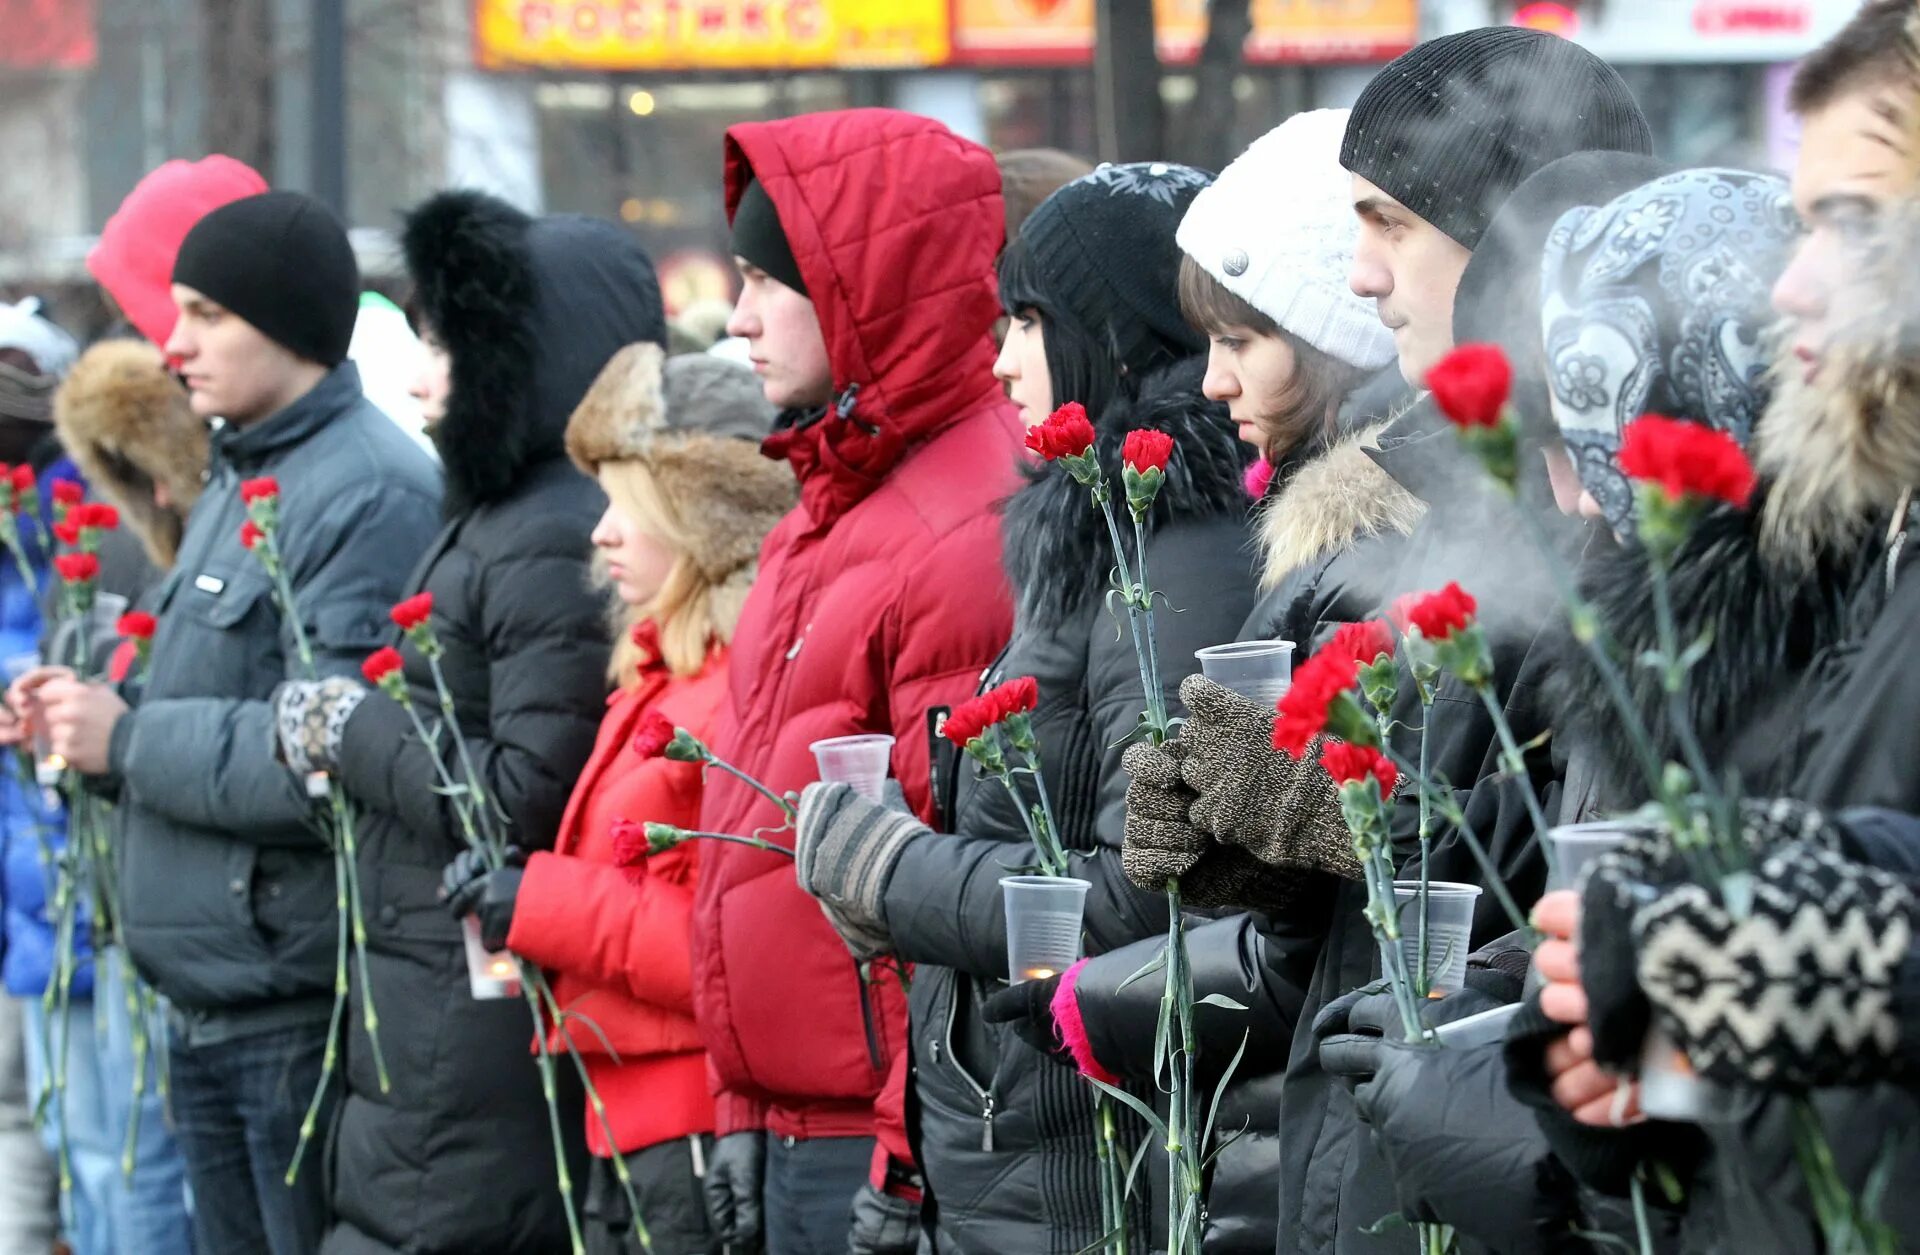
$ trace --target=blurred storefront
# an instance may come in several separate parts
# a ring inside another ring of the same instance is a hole
[[[722,134],[732,123],[842,107],[882,104],[926,113],[997,149],[1048,145],[1091,154],[1094,0],[473,0],[473,65],[465,88],[472,127],[454,129],[526,135],[534,151],[485,151],[483,178],[551,211],[576,211],[621,218],[660,256],[674,303],[730,291],[731,273],[719,251],[726,228],[716,188]],[[1251,0],[1252,31],[1235,86],[1235,118],[1221,121],[1247,141],[1297,108],[1345,101],[1375,66],[1411,46],[1418,34],[1417,0]],[[1178,135],[1195,88],[1191,71],[1207,29],[1207,0],[1156,0],[1156,21],[1169,135]]]

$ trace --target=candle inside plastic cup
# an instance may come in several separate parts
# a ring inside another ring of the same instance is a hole
[[[1273,706],[1291,685],[1291,659],[1295,646],[1293,642],[1282,640],[1258,640],[1215,645],[1196,651],[1203,676],[1264,706]]]
[[[1428,996],[1432,997],[1455,992],[1463,988],[1475,905],[1482,890],[1477,886],[1453,882],[1429,881],[1427,887],[1425,971]],[[1420,894],[1420,881],[1398,881],[1394,883],[1402,952],[1408,975],[1418,982],[1422,968]]]
[[[476,1000],[493,1000],[520,996],[520,987],[517,968],[510,954],[504,951],[488,951],[482,942],[479,922],[476,916],[469,915],[462,918],[463,940],[468,969],[470,996]]]
[[[1082,879],[1028,875],[1001,877],[1006,925],[1010,984],[1050,977],[1067,969],[1080,957],[1084,902],[1091,883]]]
[[[882,801],[884,782],[888,775],[891,751],[896,738],[882,734],[861,734],[814,741],[810,747],[816,758],[820,781],[830,783],[847,783],[869,801]]]
[[[1656,1026],[1649,1030],[1642,1049],[1640,1080],[1640,1107],[1649,1117],[1671,1121],[1698,1122],[1709,1106],[1710,1085],[1698,1076],[1684,1052],[1679,1049],[1665,1032]]]

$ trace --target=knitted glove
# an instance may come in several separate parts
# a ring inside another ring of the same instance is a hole
[[[346,723],[369,692],[360,682],[339,676],[318,680],[298,680],[282,682],[272,695],[277,738],[282,761],[300,776],[334,770]]]
[[[798,810],[795,854],[798,880],[802,888],[819,901],[827,917],[857,959],[864,961],[889,952],[893,944],[885,923],[883,905],[885,887],[908,839],[932,831],[912,815],[867,800],[847,784],[813,783],[804,789]]]
[[[1580,955],[1582,985],[1587,995],[1596,1062],[1616,1071],[1636,1073],[1643,1043],[1651,1023],[1651,1009],[1641,988],[1639,928],[1646,912],[1666,895],[1690,887],[1709,901],[1716,897],[1696,884],[1696,867],[1676,845],[1664,827],[1650,835],[1629,839],[1622,847],[1599,856],[1588,869],[1582,892]],[[1793,844],[1828,850],[1839,849],[1839,832],[1818,810],[1783,799],[1741,803],[1739,836],[1752,858],[1763,862],[1768,852]]]
[[[1224,843],[1240,846],[1267,865],[1324,870],[1356,881],[1362,876],[1332,781],[1312,755],[1301,761],[1271,747],[1274,712],[1197,674],[1183,680],[1179,692],[1190,713],[1179,735],[1184,748],[1179,760],[1182,782],[1196,794],[1187,816],[1194,827]]]
[[[1169,878],[1188,874],[1214,844],[1208,835],[1195,829],[1188,821],[1188,809],[1196,796],[1181,783],[1180,759],[1186,747],[1178,737],[1158,746],[1142,740],[1128,747],[1121,762],[1130,779],[1126,795],[1122,858],[1123,869],[1132,884],[1154,892],[1163,889]]]
[[[444,868],[441,893],[449,911],[457,920],[471,914],[479,919],[482,944],[490,951],[498,952],[506,947],[526,860],[525,852],[517,847],[508,847],[500,868],[490,869],[481,853],[473,849],[464,850]]]
[[[1751,911],[1735,919],[1713,893],[1694,884],[1675,886],[1641,909],[1633,922],[1639,979],[1661,1023],[1699,1071],[1712,1080],[1807,1087],[1846,1084],[1885,1077],[1899,1056],[1903,1028],[1895,996],[1920,923],[1920,899],[1900,878],[1815,846],[1794,843],[1767,856],[1758,868]]]

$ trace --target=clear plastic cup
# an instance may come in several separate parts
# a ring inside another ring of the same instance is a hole
[[[883,786],[889,772],[890,756],[896,738],[883,734],[862,734],[818,740],[810,744],[818,765],[820,781],[830,783],[847,783],[869,801],[880,802],[883,796]]]
[[[507,951],[488,951],[482,941],[479,921],[475,915],[467,915],[461,921],[471,997],[475,1000],[496,1000],[521,996],[517,964]]]
[[[1428,881],[1425,962],[1428,996],[1436,997],[1463,989],[1475,905],[1482,891],[1478,886],[1453,882]],[[1401,949],[1408,975],[1418,980],[1422,958],[1421,944],[1420,881],[1395,881],[1394,888],[1398,909]]]
[[[1680,1122],[1697,1122],[1708,1113],[1713,1104],[1714,1086],[1698,1076],[1686,1055],[1663,1030],[1656,1026],[1649,1029],[1642,1050],[1640,1074],[1640,1107],[1649,1117]]]
[[[1497,1007],[1438,1026],[1433,1031],[1435,1037],[1444,1045],[1456,1048],[1481,1046],[1504,1041],[1510,1021],[1520,1012],[1523,1004],[1515,1003]]]
[[[1578,888],[1583,871],[1602,853],[1620,846],[1631,837],[1649,831],[1645,826],[1614,821],[1597,821],[1553,827],[1546,835],[1551,854],[1552,874],[1548,888],[1554,890]]]
[[[1084,903],[1091,883],[1082,879],[1031,875],[1001,877],[1006,924],[1010,983],[1044,979],[1065,970],[1080,957]]]
[[[61,781],[66,765],[64,761],[51,753],[50,740],[43,721],[39,716],[37,698],[24,703],[31,708],[14,711],[17,717],[29,720],[33,725],[31,742],[36,782],[43,791],[43,805],[50,809],[58,805],[58,797],[54,790]],[[8,686],[44,663],[43,655],[38,650],[9,656],[0,662]]]
[[[1203,676],[1263,706],[1273,706],[1291,685],[1291,658],[1296,644],[1283,640],[1256,640],[1215,645],[1196,651]]]

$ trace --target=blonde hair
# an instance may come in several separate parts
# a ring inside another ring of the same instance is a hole
[[[674,561],[656,594],[646,603],[633,607],[615,599],[610,614],[615,636],[608,674],[617,687],[633,682],[640,654],[632,638],[635,626],[650,619],[658,626],[662,659],[672,674],[685,676],[699,673],[713,645],[730,643],[755,571],[752,562],[715,583],[694,559],[695,532],[683,510],[645,461],[628,459],[600,462],[596,474],[611,503],[674,553]],[[603,556],[595,554],[595,579],[609,585]]]

